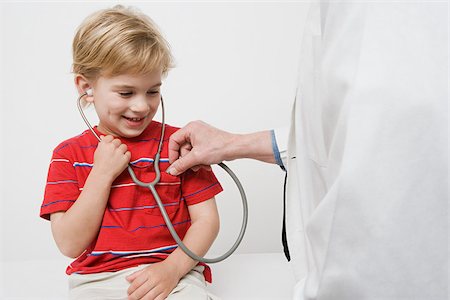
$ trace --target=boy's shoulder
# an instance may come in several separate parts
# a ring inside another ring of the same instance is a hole
[[[67,139],[61,142],[54,148],[53,152],[63,154],[68,152],[72,152],[73,147],[74,148],[79,148],[77,149],[96,146],[97,144],[95,138],[91,135],[93,134],[89,131],[91,130],[86,130],[80,134]]]
[[[165,130],[166,130],[168,136],[172,135],[174,133],[180,129],[180,127],[178,127],[166,124],[165,126]]]
[[[152,121],[152,122],[148,128],[147,133],[147,134],[155,136],[160,136],[161,128],[162,124],[160,122],[156,121]],[[174,133],[181,128],[167,124],[165,124],[165,135],[164,133],[165,139],[167,139]]]

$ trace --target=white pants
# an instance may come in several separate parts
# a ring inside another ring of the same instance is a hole
[[[69,300],[122,300],[127,299],[127,290],[130,284],[125,278],[131,274],[148,266],[149,265],[142,265],[140,266],[131,268],[115,272],[105,272],[101,273],[80,275],[81,274],[73,274],[69,276]],[[217,297],[208,292],[205,280],[203,274],[204,266],[197,266],[180,280],[178,284],[166,299],[173,300],[197,300],[201,299],[208,300],[221,300]]]

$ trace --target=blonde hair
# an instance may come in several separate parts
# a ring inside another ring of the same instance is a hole
[[[173,59],[168,42],[163,37],[155,24],[149,17],[135,9],[117,5],[112,8],[101,10],[87,17],[79,27],[75,35],[72,46],[73,54],[72,72],[82,75],[89,80],[95,81],[100,76],[114,76],[127,73],[134,74],[146,74],[160,68],[164,76],[173,66]]]

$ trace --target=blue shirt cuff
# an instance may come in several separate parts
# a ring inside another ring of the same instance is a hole
[[[276,139],[275,132],[274,130],[271,130],[271,134],[272,148],[273,151],[276,164],[280,166],[283,171],[286,171],[285,167],[281,158],[279,149],[277,143]]]

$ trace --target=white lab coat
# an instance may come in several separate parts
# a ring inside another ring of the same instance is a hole
[[[334,1],[328,4],[312,3],[302,47],[299,82],[289,133],[278,130],[275,134],[283,161],[288,170],[287,199],[287,235],[292,264],[298,283],[295,288],[294,299],[346,300],[389,299],[443,300],[448,298],[448,137],[448,3],[440,1],[341,3]]]

